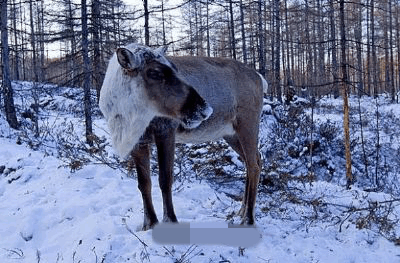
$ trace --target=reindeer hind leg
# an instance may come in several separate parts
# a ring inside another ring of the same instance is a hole
[[[240,142],[239,137],[236,133],[235,135],[229,136],[224,137],[224,139],[231,147],[240,157],[243,163],[246,164],[245,153],[244,155],[243,148]],[[246,190],[248,187],[248,178],[246,175],[245,190],[243,196],[242,206],[241,207],[237,214],[238,216],[243,217],[245,212],[245,206],[247,198],[247,195],[248,191]]]
[[[239,212],[242,218],[242,224],[248,225],[252,225],[255,223],[254,218],[256,198],[257,194],[259,179],[261,171],[261,162],[260,155],[258,149],[258,127],[259,129],[258,119],[254,119],[252,123],[247,115],[246,121],[241,122],[239,118],[235,130],[243,152],[246,169],[246,182],[245,189],[242,206]]]
[[[158,223],[158,220],[153,206],[151,192],[150,164],[150,160],[149,159],[150,155],[149,150],[149,144],[139,144],[136,149],[132,152],[132,156],[134,160],[136,166],[138,178],[138,187],[141,192],[143,201],[144,215],[144,220],[142,230],[146,230],[151,229],[154,225]]]

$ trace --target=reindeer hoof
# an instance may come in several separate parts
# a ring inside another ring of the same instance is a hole
[[[240,218],[242,219],[240,224],[242,225],[249,226],[253,226],[255,221],[253,215],[251,213],[247,213],[246,210],[247,210],[245,205],[242,205],[241,209],[238,212],[238,216],[242,217]]]
[[[150,223],[148,222],[144,222],[143,224],[142,231],[146,231],[154,228],[155,225],[158,224],[158,220]]]
[[[143,225],[142,230],[142,231],[146,231],[152,229],[153,229],[156,224],[152,224],[154,225]]]
[[[242,205],[240,209],[237,213],[237,216],[239,216],[243,218],[244,218],[245,214],[245,209],[246,211],[245,206],[246,205]]]
[[[241,225],[248,226],[254,226],[255,228],[254,218],[244,217],[242,217]]]
[[[176,217],[177,216],[170,217],[166,217],[166,215],[163,219],[163,222],[166,223],[178,223],[178,221]]]

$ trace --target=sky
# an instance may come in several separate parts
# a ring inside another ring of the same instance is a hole
[[[138,10],[143,10],[143,4],[142,0],[124,0],[124,1],[127,5],[136,6]],[[169,14],[173,16],[174,18],[178,19],[182,17],[181,9],[179,7],[178,9],[174,9],[167,12],[166,11],[167,16]],[[165,8],[179,6],[182,2],[182,0],[167,0],[165,4]],[[173,25],[173,28],[171,34],[173,39],[176,40],[178,39],[181,32],[181,27],[178,27]],[[151,0],[149,1],[149,5],[151,8],[151,6],[159,4],[159,1]],[[139,27],[144,27],[144,19],[142,18],[138,24]],[[153,22],[154,16],[150,15],[149,22],[151,28]]]

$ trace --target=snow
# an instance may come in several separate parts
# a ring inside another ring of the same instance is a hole
[[[380,262],[393,263],[400,262],[400,249],[391,238],[400,238],[400,218],[399,195],[395,192],[366,192],[361,183],[348,190],[337,181],[317,180],[310,182],[295,174],[284,176],[278,168],[267,174],[281,177],[272,188],[262,182],[259,188],[256,215],[257,227],[261,235],[261,242],[255,247],[241,248],[222,245],[164,245],[155,243],[152,238],[152,231],[139,231],[143,220],[143,213],[141,197],[134,174],[127,172],[111,148],[105,121],[98,114],[94,119],[94,130],[101,140],[98,144],[98,148],[104,147],[103,154],[95,158],[79,149],[84,146],[83,131],[84,126],[77,100],[82,94],[74,89],[49,87],[45,88],[49,95],[40,95],[40,102],[51,102],[40,109],[40,136],[36,139],[29,131],[31,120],[23,120],[24,127],[21,132],[9,129],[2,114],[0,120],[0,263],[30,262],[231,262]],[[243,190],[243,168],[237,155],[224,144],[218,142],[210,145],[193,145],[177,149],[177,156],[188,156],[180,161],[175,169],[179,174],[174,185],[173,194],[175,209],[180,222],[196,223],[207,222],[238,223],[240,219],[232,214],[240,208],[241,194]],[[158,216],[162,219],[162,199],[155,168],[152,177],[153,202]],[[271,115],[266,115],[260,131],[271,132],[276,121]],[[399,106],[382,103],[381,110],[399,116]],[[209,159],[210,148],[215,156],[225,156],[221,172],[219,164]],[[16,102],[20,110],[29,106],[29,95],[22,101],[18,96]],[[30,83],[18,83],[21,90],[29,91]],[[341,106],[338,100],[327,99],[325,104]],[[331,165],[339,170],[340,164],[331,159]],[[79,161],[80,166],[72,166],[72,160]],[[290,166],[292,161],[285,156],[284,160]],[[301,149],[303,155],[307,156],[307,150]],[[265,106],[270,113],[274,110],[270,107]],[[317,118],[323,120],[323,113]],[[269,145],[262,144],[265,150]],[[263,133],[261,141],[266,139]],[[153,159],[152,167],[156,167]],[[339,121],[338,116],[332,117]]]

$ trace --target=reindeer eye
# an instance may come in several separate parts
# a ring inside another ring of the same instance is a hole
[[[160,81],[160,80],[164,79],[164,75],[162,71],[157,70],[153,69],[149,69],[146,73],[147,77],[150,79],[156,80]]]

